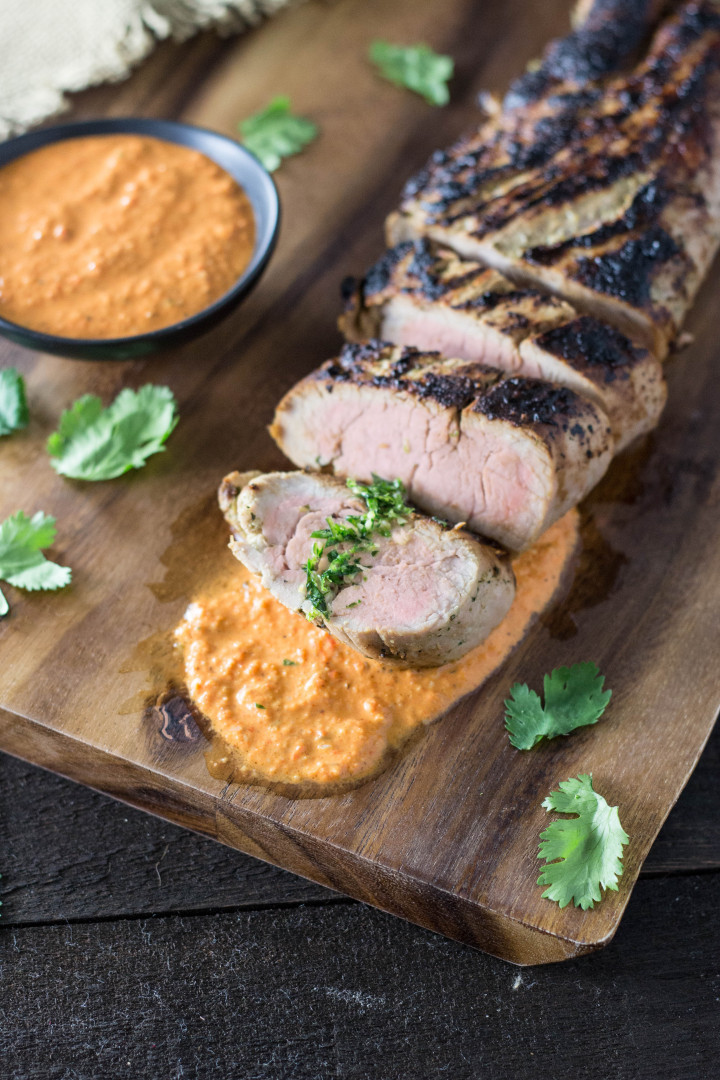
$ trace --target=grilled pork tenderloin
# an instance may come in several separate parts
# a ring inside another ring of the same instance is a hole
[[[505,98],[505,106],[510,108],[527,105],[538,98],[558,95],[564,91],[603,79],[625,68],[637,55],[664,11],[671,7],[675,0],[578,0],[572,15],[573,28],[570,33],[549,43],[540,62],[532,64],[525,73],[513,82]]]
[[[397,477],[405,484],[411,501],[425,511],[461,523],[517,552],[531,545],[546,528],[582,499],[605,472],[613,454],[613,441],[607,416],[598,405],[570,389],[535,380],[509,376],[479,364],[379,342],[345,346],[338,359],[331,360],[297,384],[279,403],[270,432],[290,460],[300,467],[327,468],[340,475],[369,479],[372,474]]]
[[[445,152],[435,153],[426,168],[406,185],[400,212],[389,217],[387,231],[389,244],[427,236],[454,248],[462,256],[479,260],[519,282],[546,289],[572,302],[578,309],[605,319],[664,358],[716,252],[720,233],[720,7],[711,0],[691,0],[660,27],[648,55],[629,75],[535,98],[522,107],[507,108]]]
[[[618,331],[589,316],[580,316],[564,301],[528,288],[518,288],[497,272],[458,257],[454,252],[425,240],[401,244],[387,251],[360,282],[349,280],[344,286],[345,310],[338,323],[350,342],[379,339],[484,364],[508,372],[564,385],[590,398],[604,410],[610,420],[616,452],[656,425],[667,395],[660,362],[647,350],[635,344]]]
[[[339,528],[367,513],[368,505],[341,480],[318,473],[291,472],[246,476],[231,472],[218,491],[221,508],[232,529],[231,550],[278,600],[292,610],[298,610],[367,657],[404,667],[431,667],[455,660],[482,642],[507,613],[514,597],[514,577],[508,560],[498,549],[463,530],[452,529],[410,510],[390,520],[383,532],[372,531],[368,545],[352,555],[350,541],[328,546],[360,565],[324,596],[324,612],[317,609],[318,598],[307,593],[307,564],[320,540],[312,534],[328,528],[328,519]],[[318,563],[318,573],[333,561],[326,553]]]

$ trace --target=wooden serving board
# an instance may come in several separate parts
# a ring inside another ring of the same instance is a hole
[[[18,364],[27,373],[32,420],[28,430],[0,442],[0,519],[20,508],[56,514],[59,532],[53,556],[74,567],[74,585],[59,594],[26,594],[7,588],[13,611],[0,625],[0,748],[403,917],[520,964],[555,961],[594,950],[612,938],[643,860],[703,749],[718,708],[720,461],[717,305],[718,271],[710,279],[690,321],[696,344],[669,363],[670,401],[657,433],[619,459],[584,508],[584,550],[573,582],[498,673],[417,741],[400,763],[372,782],[342,796],[297,802],[257,787],[225,786],[206,771],[203,737],[146,706],[162,687],[163,669],[155,658],[196,590],[227,565],[226,530],[213,501],[216,483],[231,467],[271,469],[285,465],[265,430],[275,402],[293,382],[337,349],[338,284],[343,275],[364,268],[381,249],[381,226],[405,178],[430,154],[476,120],[475,95],[483,86],[502,87],[568,20],[565,0],[529,5],[523,0],[343,0],[300,6],[246,38],[224,43],[206,36],[187,46],[165,46],[128,83],[81,97],[75,115],[103,112],[175,115],[233,134],[237,121],[281,91],[322,126],[322,137],[307,153],[287,163],[278,176],[285,219],[279,249],[260,288],[229,322],[197,344],[158,360],[89,364],[29,354],[3,343],[0,364]],[[170,385],[181,404],[181,421],[165,452],[135,474],[108,483],[84,484],[56,478],[43,447],[62,410],[85,391],[104,396],[151,381]],[[548,819],[540,802],[559,780],[592,771],[597,788],[619,809],[630,838],[620,890],[590,912],[560,908],[540,896],[536,843]],[[614,694],[600,724],[525,754],[510,747],[503,726],[503,699],[516,679],[540,688],[542,674],[557,665],[596,660]],[[374,36],[401,42],[425,40],[457,58],[453,106],[440,111],[376,78],[363,57]]]

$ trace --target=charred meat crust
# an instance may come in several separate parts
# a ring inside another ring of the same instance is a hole
[[[532,544],[550,524],[583,498],[606,471],[615,444],[606,410],[583,392],[535,379],[513,377],[476,362],[444,357],[435,352],[376,341],[346,345],[337,359],[328,362],[292,389],[278,405],[270,433],[295,466],[330,467],[334,473],[368,478],[373,473],[401,478],[412,501],[427,513],[467,525],[477,533],[492,538],[515,552]]]
[[[591,316],[580,316],[570,322],[549,330],[537,337],[533,343],[546,352],[563,360],[580,370],[590,367],[594,369],[594,376],[601,378],[603,382],[610,383],[620,379],[628,379],[632,368],[647,357],[647,351],[636,345],[619,331]]]
[[[599,405],[609,418],[617,452],[656,423],[665,397],[660,364],[650,353],[622,333],[591,316],[581,316],[565,302],[532,289],[518,289],[497,272],[460,257],[452,251],[426,239],[399,244],[379,260],[381,290],[371,292],[362,282],[357,285],[352,304],[340,320],[340,327],[350,342],[381,338],[422,350],[439,349],[444,355],[473,360],[524,379],[539,379],[570,388]],[[450,385],[447,375],[426,376],[419,392],[451,406],[466,407],[475,397],[475,384],[454,372]],[[541,410],[536,403],[520,418],[523,423],[530,415],[551,417],[544,402]],[[636,201],[636,207],[653,201],[652,191],[644,191],[645,199]],[[396,372],[384,372],[383,380],[392,382]],[[504,416],[510,417],[508,397]],[[368,277],[375,280],[374,267]]]
[[[443,408],[464,410],[470,407],[490,420],[502,420],[521,428],[532,428],[548,442],[555,438],[555,428],[582,438],[583,424],[588,423],[589,434],[603,426],[609,437],[610,430],[603,415],[584,398],[572,390],[541,380],[510,376],[484,365],[467,361],[448,360],[439,354],[373,340],[363,344],[345,344],[337,360],[328,361],[310,377],[324,383],[330,393],[334,381],[349,382],[407,393],[424,401],[431,400]],[[588,422],[589,409],[593,420]]]
[[[358,317],[359,313],[383,302],[398,293],[410,294],[428,304],[442,303],[453,310],[490,312],[502,305],[507,308],[508,323],[520,320],[523,325],[531,325],[526,315],[512,312],[512,305],[522,304],[524,309],[556,307],[560,313],[572,314],[571,309],[565,309],[563,302],[532,287],[518,287],[500,275],[477,262],[460,258],[454,251],[437,244],[425,237],[416,240],[402,242],[386,250],[361,280],[347,278],[343,284],[343,296],[345,311]]]
[[[614,78],[606,84],[546,95],[524,108],[508,109],[447,151],[435,153],[427,167],[406,186],[402,214],[389,236],[394,240],[425,233],[470,253],[471,244],[501,246],[503,254],[497,265],[515,268],[521,279],[544,283],[543,267],[555,268],[553,291],[563,291],[560,279],[590,294],[645,311],[663,336],[672,336],[717,243],[720,226],[713,171],[717,173],[718,86],[720,82],[720,9],[710,0],[686,3],[662,26],[645,61],[628,76]],[[598,205],[598,214],[586,213],[587,228],[554,240],[549,222],[570,214],[581,200]],[[512,241],[513,228],[535,222],[535,235],[523,246],[523,227]],[[654,293],[655,287],[677,294],[665,307]]]
[[[549,91],[557,83],[583,84],[601,79],[622,68],[641,48],[666,4],[663,0],[594,0],[581,23],[563,38],[552,41],[546,49],[541,63],[514,81],[506,95],[504,105],[509,108],[527,105]]]

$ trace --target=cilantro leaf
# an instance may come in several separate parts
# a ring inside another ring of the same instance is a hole
[[[292,114],[290,98],[286,96],[276,96],[265,109],[241,122],[239,126],[243,145],[258,158],[269,172],[273,172],[280,166],[282,159],[296,154],[316,138],[319,130],[316,124],[309,119]]]
[[[454,63],[451,57],[439,54],[426,45],[399,46],[386,41],[376,40],[370,45],[369,56],[371,61],[376,64],[383,76],[396,85],[407,88],[421,95],[431,105],[442,106],[447,104],[450,97],[447,83],[454,73]]]
[[[103,408],[101,400],[93,395],[84,395],[62,414],[58,430],[49,437],[47,447],[53,466],[58,473],[72,478],[96,481],[114,478],[134,468],[141,468],[149,456],[162,451],[164,443],[176,425],[177,419],[175,398],[168,387],[147,385],[136,391],[124,388],[107,408]]]
[[[25,384],[23,377],[15,368],[8,368],[0,371],[0,436],[8,435],[12,432],[26,427],[29,421],[29,413],[26,399]]]
[[[604,679],[593,662],[558,668],[544,678],[545,703],[544,708],[538,694],[526,685],[517,683],[511,688],[511,696],[506,701],[506,724],[511,744],[521,750],[530,749],[543,738],[550,739],[560,735],[566,735],[578,728],[596,723],[605,710],[611,696],[611,691],[603,691]]]
[[[42,553],[42,549],[51,546],[55,536],[55,519],[39,511],[30,519],[22,511],[18,512],[0,524],[0,578],[13,586],[29,590],[53,590],[64,587],[71,581],[71,569],[49,561]],[[0,618],[9,612],[8,601],[0,591]]]
[[[623,847],[630,841],[620,822],[618,808],[609,806],[603,796],[593,790],[592,775],[582,774],[560,783],[560,790],[552,792],[542,803],[545,809],[578,816],[571,819],[560,819],[553,822],[541,833],[538,857],[545,860],[547,864],[538,880],[538,884],[550,886],[541,895],[557,902],[563,909],[573,899],[575,906],[587,910],[602,899],[602,889],[617,891],[619,878],[623,872]]]

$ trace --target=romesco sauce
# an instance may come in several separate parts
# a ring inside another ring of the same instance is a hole
[[[131,336],[162,328],[200,312],[226,293],[248,265],[254,248],[255,226],[251,205],[242,188],[219,166],[195,150],[148,136],[122,134],[74,137],[36,150],[0,169],[0,316],[34,330],[72,338],[109,338]]]
[[[457,661],[434,669],[402,670],[366,658],[283,606],[240,565],[232,583],[193,601],[175,635],[183,650],[186,683],[194,702],[209,721],[219,741],[207,760],[215,775],[303,786],[316,792],[364,780],[382,768],[391,753],[417,731],[487,679],[523,637],[535,615],[549,603],[575,550],[578,538],[578,514],[571,510],[513,563],[517,581],[516,597],[508,615],[485,642]]]

